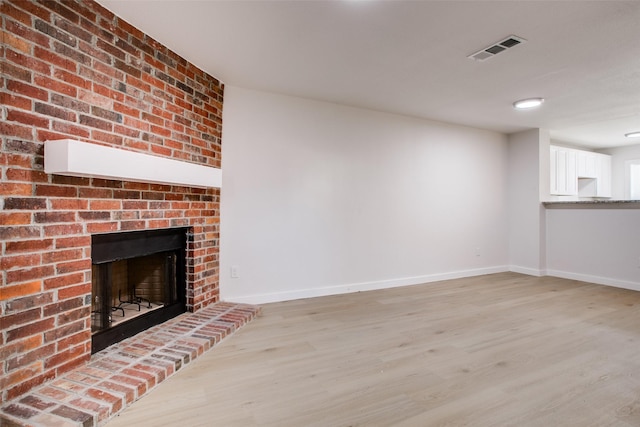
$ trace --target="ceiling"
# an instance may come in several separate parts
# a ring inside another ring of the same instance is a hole
[[[103,6],[228,85],[298,96],[353,106],[510,133],[531,128],[549,128],[553,139],[587,147],[601,148],[640,143],[623,135],[640,129],[640,1],[455,1],[353,0],[312,1],[130,0],[97,0]],[[527,41],[483,62],[466,57],[511,35],[522,37]],[[545,97],[545,103],[537,110],[515,111],[512,102],[527,97]]]

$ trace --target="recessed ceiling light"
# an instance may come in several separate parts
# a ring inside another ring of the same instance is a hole
[[[640,138],[640,131],[636,131],[634,132],[633,132],[625,134],[625,137],[630,138]]]
[[[534,108],[539,106],[544,102],[544,98],[528,98],[530,99],[525,99],[517,101],[513,103],[514,108],[519,109],[525,109]]]

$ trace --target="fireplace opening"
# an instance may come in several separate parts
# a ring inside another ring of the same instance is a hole
[[[92,235],[92,312],[91,317],[92,339],[92,354],[186,311],[186,297],[185,264],[187,240],[187,228],[182,228],[170,229],[150,230]]]

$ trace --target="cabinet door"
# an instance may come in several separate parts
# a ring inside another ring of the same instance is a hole
[[[551,184],[550,193],[553,195],[577,195],[578,191],[577,184],[577,155],[576,150],[566,149],[559,147],[551,146],[550,170],[551,172]]]
[[[566,166],[565,164],[566,172],[566,185],[565,189],[566,191],[566,195],[578,195],[577,163],[577,154],[575,150],[567,150],[566,155]]]
[[[578,163],[578,167],[577,176],[580,178],[597,178],[597,172],[596,172],[598,160],[598,155],[595,153],[584,151],[578,151],[577,154]]]
[[[612,197],[611,169],[611,156],[603,154],[597,154],[596,170],[597,174],[597,184],[596,197]]]
[[[559,193],[558,182],[557,156],[557,148],[551,145],[550,150],[550,195],[556,195]]]

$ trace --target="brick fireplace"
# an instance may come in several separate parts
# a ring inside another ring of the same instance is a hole
[[[0,307],[0,383],[2,402],[15,398],[37,386],[89,361],[91,354],[92,271],[91,254],[92,235],[143,230],[183,228],[187,230],[185,309],[193,313],[218,301],[219,189],[48,174],[44,172],[44,140],[71,139],[220,168],[223,84],[92,1],[47,1],[5,0],[0,4],[3,36],[0,83],[2,102],[0,162],[0,234],[1,238]]]

